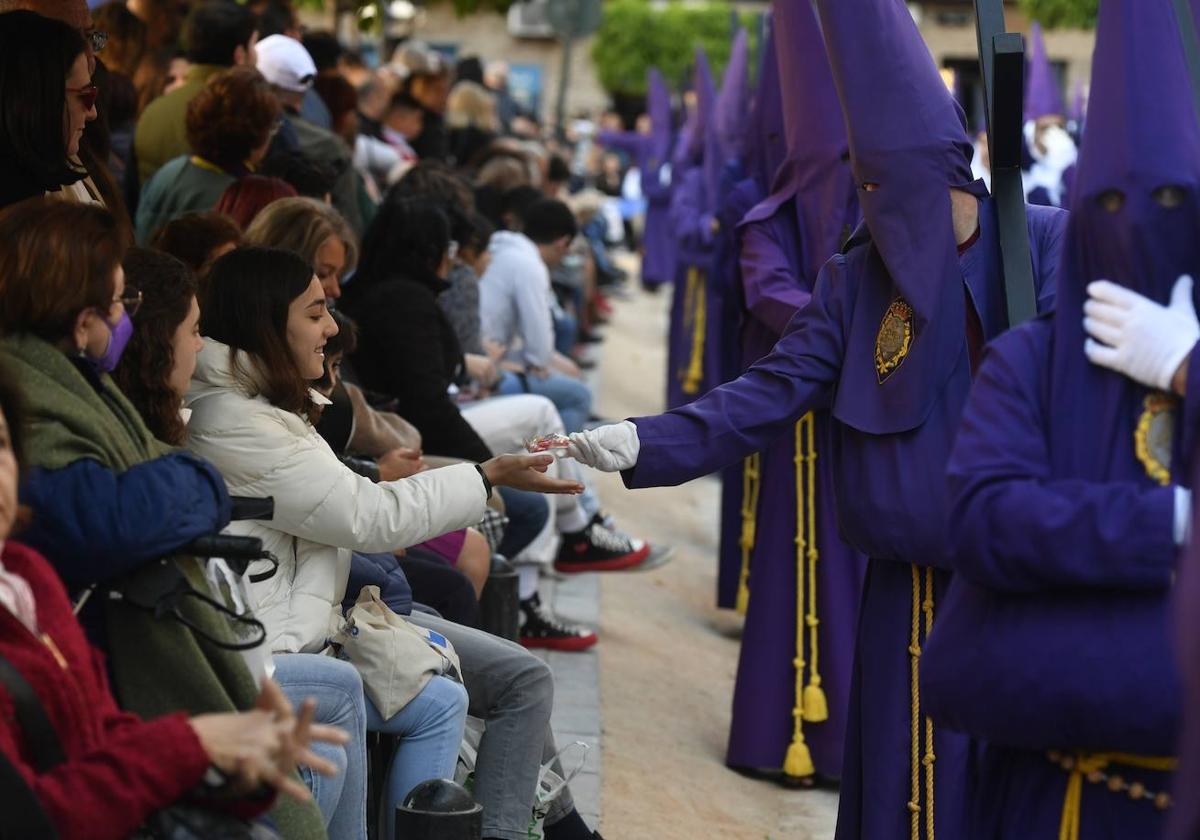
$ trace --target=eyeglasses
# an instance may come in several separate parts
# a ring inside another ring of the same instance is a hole
[[[141,290],[131,288],[127,287],[122,295],[113,297],[113,303],[121,303],[127,313],[131,318],[136,314],[143,302],[143,294]]]
[[[93,83],[84,86],[75,88],[69,87],[65,89],[67,93],[78,95],[85,110],[91,110],[95,105],[99,94],[98,87]]]

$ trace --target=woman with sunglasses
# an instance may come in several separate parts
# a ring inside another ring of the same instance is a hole
[[[117,366],[133,330],[131,316],[141,304],[141,293],[126,286],[122,264],[126,252],[114,217],[100,208],[39,197],[0,211],[0,356],[26,397],[30,420],[26,444],[28,470],[19,497],[33,515],[21,538],[50,561],[81,610],[79,616],[91,642],[105,653],[114,694],[123,708],[148,719],[184,709],[195,715],[253,709],[264,677],[239,650],[232,621],[211,605],[189,596],[161,619],[144,606],[170,604],[157,582],[159,573],[193,593],[212,595],[205,569],[197,560],[173,556],[196,538],[217,533],[229,522],[231,505],[222,476],[211,464],[157,440],[108,374]],[[311,803],[280,799],[271,814],[284,837],[324,838],[321,812]],[[130,600],[140,587],[142,607]]]
[[[77,156],[85,125],[96,118],[97,87],[92,83],[87,44],[80,32],[65,23],[25,11],[15,11],[0,15],[0,208],[42,194],[85,203],[104,203]]]

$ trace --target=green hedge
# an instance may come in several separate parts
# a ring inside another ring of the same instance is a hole
[[[1020,0],[1020,8],[1030,18],[1039,21],[1045,28],[1095,28],[1099,0]]]
[[[654,9],[647,0],[605,0],[603,21],[592,49],[592,58],[601,82],[610,93],[639,96],[645,94],[647,70],[656,65],[670,86],[677,88],[685,81],[692,64],[696,44],[704,46],[718,83],[729,55],[733,25],[733,14],[730,4],[714,2],[694,6],[673,2],[660,9]],[[741,15],[741,24],[750,31],[752,52],[758,29],[756,14]],[[756,66],[752,58],[751,71]]]

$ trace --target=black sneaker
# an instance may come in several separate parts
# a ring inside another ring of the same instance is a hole
[[[632,568],[642,563],[650,553],[650,547],[642,541],[632,538],[616,529],[598,513],[585,529],[579,532],[563,534],[555,569],[564,573],[574,573],[623,570]]]
[[[542,648],[570,652],[582,651],[596,644],[598,638],[595,633],[579,626],[566,623],[556,616],[541,603],[539,594],[535,593],[531,598],[520,602],[520,620],[519,643],[527,648]]]

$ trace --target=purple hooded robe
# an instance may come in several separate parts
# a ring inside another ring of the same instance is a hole
[[[956,579],[925,652],[921,687],[935,721],[980,738],[979,776],[969,837],[991,840],[1052,836],[1061,825],[1068,840],[1160,837],[1169,775],[1180,719],[1180,684],[1173,657],[1169,603],[1177,553],[1173,530],[1176,489],[1185,472],[1181,443],[1184,416],[1195,418],[1200,396],[1190,387],[1187,403],[1090,363],[1084,353],[1083,307],[1090,281],[1107,278],[1165,305],[1178,276],[1200,271],[1200,134],[1171,0],[1101,0],[1093,68],[1096,95],[1089,115],[1057,292],[1057,311],[1008,333],[990,348],[966,408],[948,467],[951,547]]]

